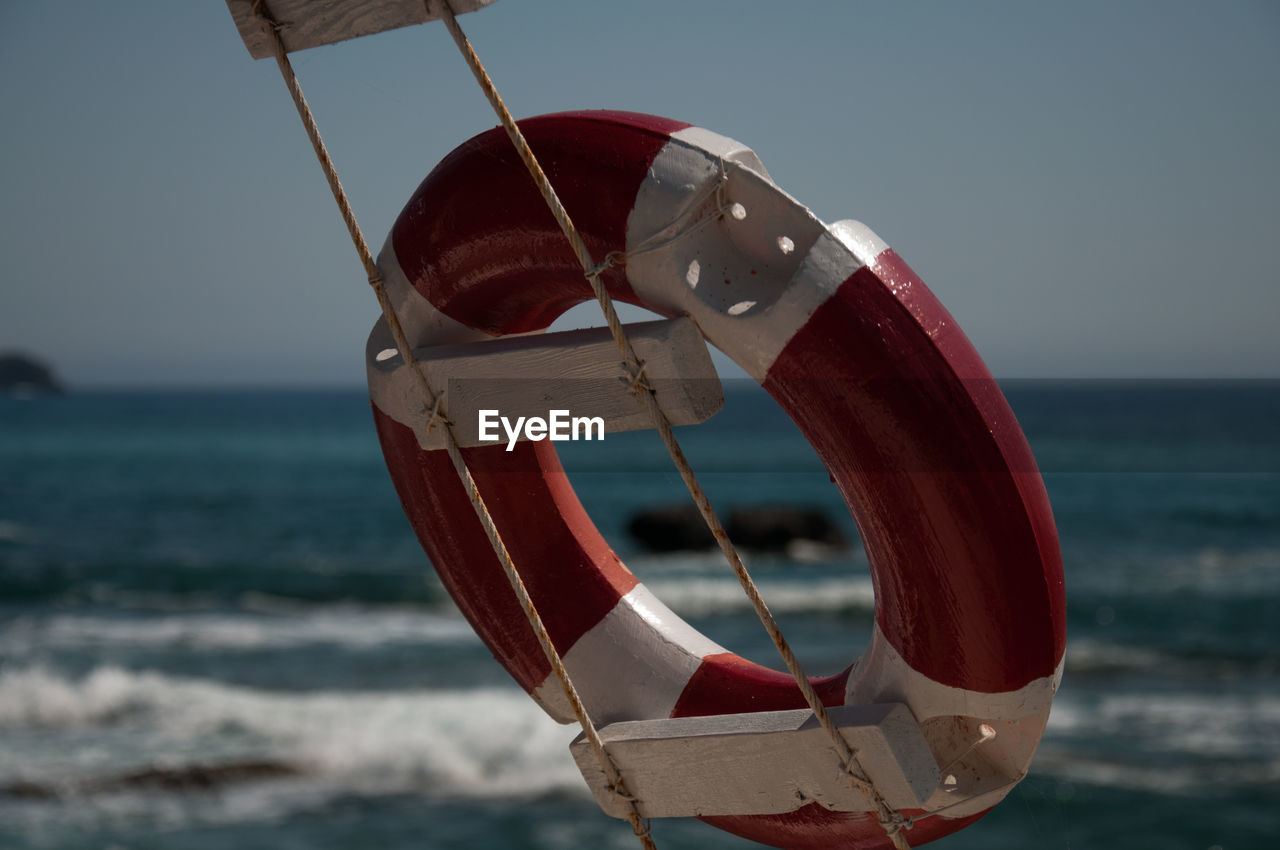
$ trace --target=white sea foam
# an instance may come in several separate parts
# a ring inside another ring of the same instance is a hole
[[[1049,775],[1066,782],[1202,798],[1207,795],[1230,792],[1233,787],[1263,786],[1280,782],[1280,762],[1202,765],[1182,762],[1157,766],[1146,763],[1111,761],[1086,758],[1070,753],[1043,750],[1037,754],[1032,770],[1036,775]]]
[[[1175,660],[1152,649],[1087,638],[1072,638],[1067,645],[1066,671],[1077,672],[1115,669],[1124,670],[1149,670],[1177,663]]]
[[[111,646],[135,648],[164,647],[238,651],[291,648],[317,644],[327,644],[366,649],[395,644],[456,644],[476,641],[471,628],[460,616],[408,610],[333,608],[284,615],[204,612],[124,618],[74,614],[19,618],[0,630],[0,653],[25,654],[39,648],[67,649]]]
[[[436,610],[347,606],[303,606],[256,599],[250,608],[238,612],[160,609],[128,616],[71,613],[21,616],[0,627],[0,653],[19,658],[41,650],[126,649],[170,648],[191,650],[241,652],[327,645],[369,650],[394,645],[461,645],[478,641],[471,628],[451,604]],[[874,593],[869,578],[853,576],[814,580],[764,579],[758,584],[770,608],[781,615],[860,610],[869,613],[874,609]],[[738,583],[730,576],[691,575],[663,571],[651,573],[644,584],[684,618],[750,613],[750,604]]]
[[[61,805],[59,817],[143,819],[152,824],[260,821],[322,806],[331,798],[353,794],[420,794],[426,799],[530,797],[550,792],[585,797],[584,787],[565,746],[577,730],[554,724],[515,687],[433,690],[291,692],[234,686],[214,681],[104,666],[78,677],[37,666],[0,672],[0,785],[18,780],[71,789],[79,781],[125,774],[146,766],[270,761],[297,767],[299,776],[192,797],[126,790],[94,796],[90,805]],[[1156,693],[1073,698],[1068,691],[1057,700],[1033,771],[1065,782],[1140,789],[1163,794],[1201,794],[1209,781],[1217,787],[1257,785],[1280,780],[1280,697],[1234,693]]]
[[[1056,699],[1033,771],[1073,781],[1167,793],[1202,793],[1208,783],[1220,788],[1233,783],[1244,785],[1280,779],[1280,696],[1266,694],[1177,692],[1123,693],[1085,698],[1072,696],[1069,690]]]
[[[1272,694],[1220,693],[1138,693],[1104,694],[1090,701],[1072,697],[1067,692],[1055,700],[1048,727],[1051,737],[1088,738],[1124,737],[1130,746],[1150,741],[1163,751],[1179,751],[1209,756],[1223,756],[1268,753],[1280,754],[1280,696]]]
[[[22,760],[8,743],[0,743],[0,779],[67,783],[83,777],[66,777],[66,744],[88,740],[81,729],[105,726],[113,741],[116,763],[110,768],[121,773],[152,763],[214,762],[228,758],[278,761],[297,766],[309,780],[348,791],[382,793],[418,791],[443,795],[506,796],[576,790],[582,782],[566,750],[574,731],[551,722],[524,693],[513,687],[445,690],[283,692],[239,687],[206,680],[102,667],[83,677],[71,677],[39,667],[0,673],[0,728],[9,732],[0,738],[22,747]],[[46,752],[20,741],[22,730],[41,729]],[[132,736],[137,749],[131,754],[122,739]]]
[[[850,577],[808,581],[765,580],[758,583],[762,596],[775,613],[813,613],[858,610],[869,612],[874,609],[874,593],[870,580]],[[645,580],[646,586],[678,614],[685,617],[695,617],[750,612],[751,605],[737,581],[731,577],[721,578],[672,578],[663,576]]]
[[[1280,550],[1273,547],[1257,547],[1234,549],[1206,546],[1168,551],[1127,550],[1121,547],[1106,553],[1102,569],[1070,570],[1070,588],[1077,593],[1085,591],[1118,599],[1131,598],[1162,598],[1190,593],[1226,600],[1280,593]]]

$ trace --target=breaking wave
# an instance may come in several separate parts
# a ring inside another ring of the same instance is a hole
[[[189,764],[282,764],[307,782],[350,793],[423,793],[442,796],[513,797],[559,792],[581,793],[582,781],[566,749],[575,731],[551,722],[525,694],[514,687],[443,690],[278,692],[228,685],[209,680],[101,667],[79,678],[37,667],[0,673],[0,731],[0,782],[74,788],[110,775],[132,775],[147,766]],[[69,762],[59,741],[94,735],[100,742],[98,754]],[[39,730],[46,747],[32,747],[19,732]],[[129,744],[118,749],[129,756],[111,756],[111,741]]]
[[[411,609],[397,610],[351,608],[302,609],[285,615],[204,612],[146,617],[129,617],[83,614],[60,614],[45,618],[21,617],[0,631],[0,653],[27,653],[37,649],[74,649],[110,646],[133,648],[161,647],[206,650],[243,651],[266,649],[284,649],[321,644],[367,649],[398,644],[448,644],[473,643],[476,639],[470,627],[460,616]]]

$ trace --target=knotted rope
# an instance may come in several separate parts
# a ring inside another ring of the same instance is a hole
[[[656,850],[647,820],[640,815],[638,804],[626,790],[625,782],[609,755],[518,572],[462,455],[451,424],[440,408],[440,395],[433,391],[422,368],[414,359],[406,336],[388,296],[382,278],[324,143],[279,34],[280,26],[270,15],[263,0],[255,0],[252,9],[272,44],[274,55],[357,252],[363,265],[403,362],[412,369],[424,398],[430,401],[432,426],[438,421],[445,425],[447,451],[466,493],[523,610],[611,786],[630,805],[628,820],[645,850]]]
[[[597,299],[637,393],[642,397],[659,433],[700,512],[729,563],[811,710],[831,739],[836,752],[851,781],[871,801],[876,817],[896,849],[910,850],[902,831],[911,824],[888,806],[880,792],[857,763],[857,755],[830,718],[750,576],[679,445],[652,386],[644,379],[644,366],[628,338],[601,277],[606,268],[626,263],[626,254],[612,251],[599,266],[593,262],[590,252],[464,34],[447,2],[441,4],[445,23],[579,261]],[[254,0],[252,8],[270,42],[278,65],[379,304],[402,361],[411,368],[421,392],[431,407],[430,425],[444,424],[447,452],[490,543],[615,795],[629,804],[628,820],[646,850],[656,850],[647,821],[640,814],[637,801],[627,790],[623,778],[608,753],[525,587],[459,448],[450,422],[441,409],[441,396],[433,391],[423,369],[416,361],[368,245],[359,226],[280,37],[280,26],[270,15],[263,0]],[[716,219],[709,217],[665,241],[647,240],[631,250],[632,255],[656,250]],[[721,162],[721,179],[712,189],[717,193],[717,210],[723,214],[724,166]]]
[[[911,826],[906,819],[890,807],[879,790],[858,763],[857,754],[834,724],[747,570],[683,452],[651,386],[640,392],[663,442],[701,514],[811,710],[827,734],[853,786],[862,791],[872,805],[877,820],[897,850],[910,850],[902,831]],[[576,256],[601,308],[606,322],[630,374],[638,378],[643,366],[626,334],[601,277],[605,267],[618,264],[617,258],[598,266],[518,126],[445,0],[441,5],[446,26]],[[719,192],[724,182],[721,161],[722,179],[714,189]],[[650,251],[659,246],[641,246]]]

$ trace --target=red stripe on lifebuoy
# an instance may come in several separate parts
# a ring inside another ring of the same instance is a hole
[[[569,307],[594,296],[577,260],[504,131],[498,127],[463,144],[442,161],[416,190],[392,229],[392,240],[404,274],[437,309],[466,325],[493,333],[518,333],[544,328]],[[656,154],[669,142],[671,133],[690,125],[668,119],[607,111],[542,116],[521,121],[520,127],[597,262],[626,244],[626,224],[637,192]],[[610,270],[604,276],[614,298],[635,301],[622,270]]]
[[[871,562],[880,628],[912,668],[945,685],[990,693],[1012,691],[1053,673],[1065,647],[1065,624],[1061,564],[1051,513],[1030,449],[989,372],[945,308],[893,251],[885,251],[872,267],[861,268],[811,317],[774,362],[764,386],[792,416],[823,459],[856,518]]]
[[[891,846],[883,829],[872,815],[854,815],[828,810],[816,802],[789,813],[777,815],[725,816],[705,816],[699,819],[723,830],[762,844],[794,850],[881,850]],[[974,822],[987,813],[982,813],[953,819],[930,817],[917,821],[906,835],[911,846],[919,846],[952,833]],[[899,814],[913,818],[921,812],[905,811]]]
[[[555,645],[566,650],[610,611],[637,582],[596,530],[568,482],[550,443],[521,443],[510,453],[502,445],[461,450],[508,549],[520,564],[538,564],[538,569],[523,569],[521,575]],[[406,514],[445,587],[495,657],[526,691],[532,692],[552,671],[533,633],[446,452],[423,452],[411,429],[388,418],[374,406],[375,422],[386,460]],[[572,587],[572,599],[566,599],[566,587]]]
[[[807,704],[792,676],[753,663],[732,653],[705,656],[702,664],[690,679],[671,714],[672,717],[703,716],[749,712],[772,711],[806,708]],[[825,706],[843,705],[845,689],[851,667],[840,673],[824,677],[811,677],[810,680]]]

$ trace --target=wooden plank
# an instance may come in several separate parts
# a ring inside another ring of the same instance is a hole
[[[540,438],[518,423],[539,417],[550,425],[554,411],[561,411],[562,434],[572,434],[573,420],[601,419],[601,428],[589,428],[593,440],[601,429],[604,435],[653,427],[646,404],[632,389],[618,349],[606,327],[553,333],[513,336],[479,342],[423,348],[414,353],[434,391],[443,393],[442,407],[453,422],[455,436],[462,447],[512,443],[511,429],[519,429],[515,440],[555,438],[551,433]],[[688,317],[625,325],[638,356],[645,362],[645,378],[657,389],[659,402],[672,425],[696,424],[709,418],[723,407],[723,390],[701,334]],[[424,450],[444,449],[442,428],[425,429],[431,410],[421,395],[418,382],[393,349],[375,350],[369,351],[369,379],[372,399],[388,416],[413,428]],[[481,435],[481,411],[494,411],[485,417],[494,440]],[[578,429],[578,438],[586,437],[586,427]]]
[[[288,52],[333,43],[439,19],[442,14],[439,0],[427,4],[420,0],[268,0],[265,5],[270,14],[281,26],[281,38]],[[261,22],[253,13],[253,0],[227,0],[227,4],[242,38],[252,57],[258,59],[272,57],[274,53],[271,41],[263,30]],[[491,4],[497,0],[449,0],[456,15],[470,12]]]
[[[872,806],[842,770],[828,737],[810,710],[804,710],[612,723],[599,731],[643,817],[680,817],[786,813],[815,802],[833,811],[868,812]],[[938,786],[941,778],[938,766],[911,711],[903,704],[831,707],[830,714],[858,755],[860,765],[894,810],[919,809]],[[570,745],[572,753],[600,807],[609,815],[625,819],[628,805],[609,790],[605,775],[583,734]]]

